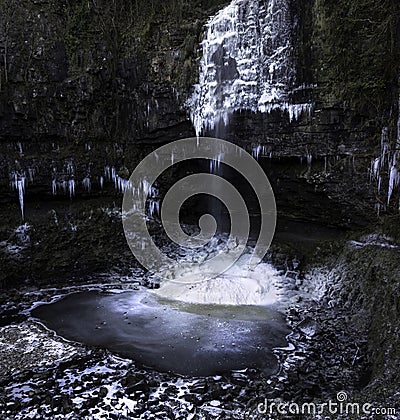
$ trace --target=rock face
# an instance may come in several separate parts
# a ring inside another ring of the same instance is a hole
[[[206,103],[216,93],[229,99],[229,126],[203,124],[207,134],[226,138],[244,147],[256,157],[267,172],[275,192],[280,215],[297,220],[305,220],[348,227],[362,226],[376,220],[378,202],[380,212],[397,211],[399,195],[394,171],[397,163],[391,154],[392,168],[382,164],[378,175],[370,164],[383,153],[380,144],[382,128],[386,126],[387,142],[395,151],[398,109],[397,75],[399,66],[397,29],[399,4],[389,0],[386,9],[373,6],[376,22],[386,26],[384,32],[364,23],[367,0],[359,0],[350,6],[342,0],[336,5],[320,0],[305,3],[294,0],[269,1],[239,0],[231,3],[217,0],[183,2],[176,0],[160,5],[143,1],[128,2],[124,0],[87,2],[23,1],[3,0],[0,5],[0,210],[3,221],[0,238],[6,249],[13,245],[15,230],[23,217],[44,235],[50,225],[56,230],[48,236],[50,243],[66,229],[73,236],[75,231],[67,227],[89,224],[87,209],[112,209],[119,206],[125,180],[139,161],[157,144],[195,135],[195,128],[189,118],[191,97],[192,115],[202,104],[193,100],[194,87],[199,81]],[[63,222],[49,224],[45,215],[54,209]],[[98,248],[94,264],[109,259]],[[299,103],[312,107],[312,112],[295,112]],[[210,89],[216,81],[222,83],[223,95]],[[208,103],[219,115],[226,108],[212,102]],[[84,240],[74,244],[81,250],[90,242]],[[59,259],[71,262],[71,254]],[[371,46],[375,34],[380,42]],[[239,31],[221,42],[234,29]],[[360,68],[367,58],[371,65]],[[204,71],[209,59],[211,72]],[[390,188],[390,200],[387,204],[387,192]],[[57,263],[50,272],[57,272]]]
[[[302,219],[337,220],[338,224],[359,224],[375,218],[376,189],[368,174],[371,158],[377,154],[382,121],[389,127],[389,137],[393,140],[396,133],[393,116],[398,112],[394,98],[381,102],[383,88],[367,106],[360,103],[361,91],[355,99],[336,89],[341,79],[326,69],[336,48],[334,27],[335,7],[316,0],[308,5],[294,1],[270,2],[247,0],[228,3],[215,0],[201,3],[193,0],[184,4],[176,0],[156,11],[155,6],[137,0],[134,5],[120,0],[110,5],[105,2],[71,4],[67,2],[15,2],[8,0],[1,3],[0,50],[2,57],[0,61],[0,185],[3,203],[17,207],[23,197],[40,201],[54,192],[69,199],[74,194],[80,197],[100,192],[107,181],[106,167],[130,173],[144,144],[150,145],[194,135],[194,128],[190,122],[188,100],[198,79],[223,82],[226,98],[234,99],[227,108],[213,103],[216,112],[234,111],[228,129],[209,133],[222,136],[250,149],[261,147],[262,154],[273,158],[268,165],[283,213]],[[238,29],[238,35],[207,52],[208,44],[204,44],[203,62],[211,57],[220,62],[208,76],[200,70],[199,61],[202,54],[199,47],[207,19],[218,11],[208,27],[208,42],[217,43],[232,29]],[[375,83],[393,91],[396,87],[393,73],[374,77]],[[363,0],[359,0],[352,10],[344,9],[343,26],[350,19],[347,15],[361,13]],[[313,113],[296,111],[296,105],[305,103],[313,106]],[[354,70],[348,61],[342,74],[348,78]],[[362,47],[362,41],[354,34],[347,42]],[[370,75],[359,74],[367,92]],[[301,206],[289,212],[286,202],[299,202]],[[246,60],[256,63],[245,76]],[[396,67],[397,53],[392,53],[391,69]],[[386,41],[376,53],[379,57],[388,46]],[[192,101],[192,115],[201,105]],[[228,22],[237,23],[241,28],[229,28]],[[384,20],[385,14],[381,10],[376,19]],[[231,56],[238,47],[239,60]],[[207,87],[206,100],[214,94]],[[379,116],[374,107],[379,101]],[[290,121],[296,112],[299,120]],[[393,203],[399,198],[394,190]],[[247,42],[255,37],[261,41]],[[314,188],[317,195],[309,194]]]

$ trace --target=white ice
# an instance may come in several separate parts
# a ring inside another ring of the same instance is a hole
[[[228,124],[229,118],[233,111],[243,109],[268,113],[274,110],[279,109],[288,113],[290,120],[298,119],[303,112],[309,114],[312,109],[311,103],[293,104],[290,99],[290,90],[295,91],[291,86],[296,71],[290,58],[291,42],[291,23],[288,0],[235,0],[208,20],[206,32],[202,45],[203,53],[200,65],[199,83],[194,87],[194,93],[188,102],[191,118],[198,136],[205,130],[212,130],[220,123]]]
[[[206,304],[235,305],[269,305],[279,301],[278,286],[282,278],[276,269],[268,263],[261,263],[256,266],[254,270],[249,269],[250,254],[244,254],[240,258],[234,265],[222,274],[210,280],[194,283],[190,283],[190,277],[197,274],[189,271],[184,273],[184,283],[179,283],[172,281],[166,281],[162,282],[160,288],[155,290],[156,294],[168,299],[181,301],[189,303]]]

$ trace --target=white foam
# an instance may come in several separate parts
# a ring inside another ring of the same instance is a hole
[[[173,281],[166,281],[162,282],[160,288],[154,291],[157,295],[169,299],[176,300],[188,303],[205,304],[234,305],[269,305],[273,304],[279,300],[278,292],[278,288],[281,278],[277,270],[269,264],[265,263],[261,263],[256,266],[254,270],[249,269],[248,264],[250,260],[250,254],[245,254],[230,268],[224,273],[210,280],[194,283],[190,281],[191,272],[184,272],[185,282],[179,283]]]

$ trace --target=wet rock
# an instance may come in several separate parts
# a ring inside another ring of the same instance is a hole
[[[175,395],[177,390],[175,386],[174,385],[170,385],[166,388],[165,388],[164,392],[169,395]]]
[[[190,393],[191,394],[185,394],[183,397],[183,399],[197,406],[198,405],[200,405],[203,401],[204,399],[202,395],[198,394],[194,394]]]
[[[143,392],[146,394],[149,392],[150,388],[146,380],[144,379],[142,379],[135,383],[133,383],[125,388],[127,393],[130,394],[137,392]]]
[[[226,393],[221,384],[215,383],[210,383],[208,389],[208,395],[217,400],[218,399],[222,398]]]
[[[73,404],[71,398],[67,395],[62,395],[61,401],[62,403],[63,412],[65,413],[69,413],[73,410],[72,409]]]
[[[193,393],[203,394],[207,392],[208,388],[208,384],[207,384],[206,380],[202,379],[200,380],[199,380],[194,384],[189,386],[190,391]]]
[[[98,394],[100,398],[103,398],[107,396],[108,394],[108,389],[104,387],[101,387],[99,390]]]

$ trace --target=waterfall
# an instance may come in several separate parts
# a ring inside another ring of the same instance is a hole
[[[290,120],[297,119],[303,111],[311,112],[311,104],[293,104],[290,100],[290,88],[295,76],[294,66],[291,60],[291,36],[289,0],[235,0],[208,20],[206,32],[202,45],[203,53],[200,65],[199,83],[194,87],[194,92],[188,103],[192,121],[198,136],[206,130],[212,130],[222,122],[226,125],[233,111],[244,109],[253,111],[268,112],[277,109],[288,112]]]

